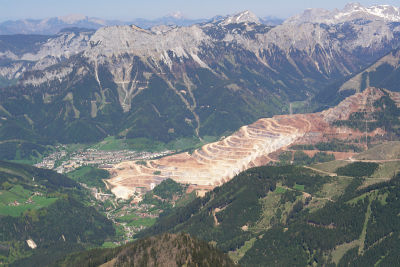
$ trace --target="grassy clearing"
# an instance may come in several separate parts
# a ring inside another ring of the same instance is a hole
[[[400,162],[396,161],[392,162],[385,162],[380,164],[378,169],[368,178],[367,177],[361,186],[361,188],[364,188],[369,186],[375,184],[387,181],[394,177],[399,171],[400,169]]]
[[[123,239],[125,234],[125,231],[123,226],[121,225],[115,225],[114,223],[114,227],[116,232],[116,238],[119,240]]]
[[[149,227],[153,225],[156,221],[158,219],[154,218],[140,218],[135,220],[134,220],[128,223],[127,225],[130,226],[135,226],[137,227],[142,226]]]
[[[383,204],[383,206],[387,204],[387,201],[386,200],[389,194],[387,191],[386,193],[378,195],[377,199],[378,199],[381,204],[382,206]]]
[[[36,196],[31,197],[32,195],[33,192],[25,189],[20,185],[14,185],[11,189],[7,190],[0,190],[0,215],[7,215],[15,217],[19,216],[24,212],[29,209],[38,209],[49,206],[57,200],[57,198],[48,198],[44,196]],[[19,205],[15,206],[8,205],[15,202],[15,201],[19,203]],[[33,203],[25,203],[30,197]]]
[[[356,247],[359,246],[359,240],[355,240],[349,243],[345,243],[338,246],[331,252],[332,257],[332,261],[337,265],[339,264],[339,262],[346,253],[348,251],[351,249]]]
[[[261,218],[251,230],[255,230],[253,231],[257,232],[260,230],[266,230],[270,228],[272,226],[273,220],[277,213],[278,208],[282,208],[280,206],[280,201],[283,193],[287,190],[281,187],[277,187],[277,189],[273,192],[269,192],[266,197],[260,200],[262,205],[263,210],[262,213]],[[278,188],[279,188],[285,191],[278,193]]]
[[[307,206],[309,213],[312,213],[324,207],[329,201],[328,199],[322,198],[313,198]]]
[[[206,144],[217,141],[219,137],[211,136],[205,136],[201,140],[196,137],[188,138],[180,138],[176,140],[169,142],[171,143],[166,144],[166,148],[170,150],[180,151],[184,151],[197,149],[201,147]]]
[[[384,182],[390,179],[385,180],[381,178],[368,178],[366,179],[365,179],[363,183],[359,188],[365,188],[371,185],[373,185],[379,183]]]
[[[334,161],[333,161],[322,163],[311,165],[311,167],[316,169],[331,173],[334,173],[338,167],[343,167],[349,164],[349,162],[340,160],[336,160]]]
[[[371,194],[375,194],[374,190],[373,192],[369,192],[361,195],[346,202],[348,204],[356,204],[358,201],[363,200],[367,197],[373,195]]]
[[[33,203],[28,203],[17,201],[22,204],[15,206],[9,206],[4,204],[0,204],[0,215],[8,215],[14,217],[18,217],[28,210],[38,209],[49,206],[50,205],[54,203],[57,199],[58,198],[48,198],[41,196],[33,196],[32,199]]]
[[[30,159],[13,160],[10,160],[10,162],[22,164],[33,165],[41,161],[43,159],[41,158],[32,158]]]
[[[184,196],[175,203],[175,207],[182,207],[186,205],[192,201],[197,197],[195,191],[191,192],[191,193]]]
[[[400,170],[400,162],[398,161],[394,161],[396,162],[387,162],[380,164],[379,168],[370,176],[373,178],[390,178],[394,177],[396,173]]]
[[[171,150],[178,150],[176,151],[186,150],[198,147],[201,143],[199,139],[195,138],[180,138],[167,144],[167,148],[168,148]]]
[[[13,175],[20,176],[24,178],[29,178],[27,173],[25,171],[21,170],[16,170],[14,169],[12,170],[8,168],[1,168],[0,166],[0,172],[4,172],[8,174]],[[18,180],[17,178],[16,181]]]
[[[283,188],[279,182],[276,187],[277,189],[273,192],[269,192],[266,197],[260,200],[262,207],[262,212],[260,220],[253,226],[248,229],[256,233],[267,230],[277,223],[285,224],[287,217],[292,210],[295,203],[304,199],[302,195],[297,196],[294,202],[288,201],[282,204],[281,200],[283,196],[287,189]]]
[[[126,223],[133,221],[131,220],[138,219],[139,217],[139,216],[135,214],[131,214],[127,215],[116,218],[116,221],[123,223],[124,222],[128,222]]]
[[[5,204],[7,205],[8,203],[16,201],[21,202],[26,200],[31,196],[32,192],[23,188],[21,185],[16,185],[11,188],[12,189],[6,190],[1,190],[0,197],[0,202],[1,204]]]
[[[117,245],[112,242],[104,242],[101,247],[104,248],[114,248],[119,246]]]
[[[205,144],[219,140],[217,136],[204,136],[201,141],[198,137],[179,138],[168,143],[158,142],[160,141],[154,141],[146,138],[142,138],[124,139],[113,136],[109,136],[100,142],[90,146],[90,148],[94,149],[107,151],[128,150],[140,151],[157,152],[168,150],[183,151],[195,149],[200,147]],[[79,144],[72,145],[67,149],[73,151],[84,148]]]
[[[179,138],[168,143],[159,142],[150,140],[146,138],[124,139],[119,139],[113,136],[105,138],[103,141],[91,147],[100,150],[121,150],[128,149],[138,151],[143,151],[158,152],[168,150],[182,151],[194,149],[198,148],[205,144],[218,140],[218,137],[212,136],[205,136],[201,140],[196,137],[186,138]]]
[[[334,200],[335,200],[341,195],[342,195],[348,185],[349,185],[351,181],[352,180],[345,177],[338,176],[336,177],[332,177],[331,180],[332,182],[324,184],[321,190],[316,193],[317,198],[318,197],[324,198],[328,198]]]
[[[367,230],[368,222],[370,218],[372,212],[371,207],[372,201],[375,199],[376,195],[375,193],[374,196],[372,194],[369,198],[369,204],[367,208],[367,211],[365,215],[365,220],[363,226],[363,227],[359,240],[359,255],[363,254],[364,250],[364,247]]]
[[[15,185],[8,191],[11,193],[16,195],[17,196],[24,198],[28,198],[32,193],[31,191],[25,189],[20,185]]]
[[[65,150],[69,153],[72,153],[77,151],[78,150],[84,149],[88,148],[88,145],[86,144],[81,144],[77,143],[79,144],[69,144],[65,146]]]
[[[369,202],[366,213],[365,214],[365,218],[362,230],[359,239],[352,241],[353,242],[343,244],[336,247],[331,253],[333,262],[337,264],[347,251],[358,246],[358,254],[361,255],[364,253],[364,245],[367,232],[368,223],[370,219],[371,213],[372,215],[371,205],[374,200],[377,199],[382,203],[386,203],[386,198],[388,194],[377,195],[378,191],[372,191],[374,192],[367,193],[353,199],[348,202],[350,204],[355,203],[367,197]]]
[[[296,184],[293,186],[294,189],[300,191],[304,191],[304,185]]]
[[[277,186],[274,192],[274,193],[278,194],[282,194],[286,192],[286,189],[282,187],[278,186]]]
[[[113,136],[108,136],[110,137],[107,137],[102,141],[92,146],[91,148],[99,150],[112,151],[119,150],[123,150],[128,148],[128,146],[123,139],[118,139]]]
[[[105,189],[105,185],[103,181],[101,180],[109,178],[109,174],[107,171],[93,167],[89,166],[83,166],[67,174],[68,177],[78,182],[80,182],[92,187],[102,188]]]
[[[238,263],[240,259],[244,256],[247,251],[253,247],[254,243],[256,240],[256,238],[253,238],[245,242],[243,246],[234,251],[230,251],[228,254],[231,259],[236,263]]]
[[[400,142],[398,141],[393,141],[391,142],[386,142],[382,144],[375,146],[372,148],[355,156],[356,159],[365,160],[384,160],[399,159],[400,157]]]

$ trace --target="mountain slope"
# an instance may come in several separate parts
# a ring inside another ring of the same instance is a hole
[[[289,102],[301,100],[306,102],[323,88],[365,68],[396,47],[400,36],[396,18],[370,17],[367,11],[360,11],[356,21],[351,17],[344,22],[330,24],[301,21],[294,23],[290,20],[276,27],[260,24],[258,19],[252,12],[247,11],[229,17],[187,27],[158,26],[147,30],[134,26],[105,27],[95,31],[68,31],[47,39],[34,42],[29,52],[19,47],[10,47],[8,40],[0,49],[0,71],[3,85],[0,90],[1,128],[13,126],[14,132],[24,132],[23,140],[35,140],[40,135],[50,142],[92,142],[100,140],[109,135],[116,135],[122,138],[146,138],[166,142],[183,137],[219,136],[253,122],[259,118],[289,112]]]
[[[142,162],[129,161],[116,164],[111,168],[106,169],[111,173],[111,179],[107,180],[108,186],[117,197],[128,198],[135,193],[150,189],[152,184],[157,184],[166,179],[171,178],[181,183],[193,184],[202,189],[211,189],[228,181],[240,172],[252,167],[264,165],[275,161],[272,156],[274,152],[284,149],[294,144],[312,145],[319,142],[335,142],[339,141],[354,143],[357,147],[365,142],[365,136],[369,135],[370,141],[376,140],[388,140],[399,137],[399,132],[397,128],[400,124],[398,118],[400,114],[399,105],[399,93],[371,87],[344,100],[338,105],[322,112],[305,114],[282,115],[261,119],[250,125],[244,126],[230,136],[222,138],[216,142],[207,144],[191,153],[180,153],[159,159]]]
[[[399,74],[400,54],[400,50],[396,49],[376,62],[376,63],[345,83],[340,87],[340,90],[355,90],[360,91],[370,86],[376,87],[385,88],[392,91],[400,91],[399,82]]]
[[[187,234],[164,234],[162,235],[139,240],[132,243],[116,249],[98,250],[94,250],[77,254],[73,254],[62,261],[58,262],[57,266],[86,266],[89,264],[98,266],[104,263],[104,266],[183,266],[236,266],[228,257],[210,245],[204,242],[192,237]]]
[[[160,25],[166,25],[189,26],[193,24],[205,22],[208,19],[187,19],[179,13],[171,14],[154,20],[138,18],[131,21],[111,20],[85,16],[80,14],[72,14],[64,16],[41,19],[8,20],[0,23],[0,35],[29,34],[52,35],[69,28],[86,29],[96,30],[102,27],[109,26],[134,24],[142,28],[149,28]]]
[[[0,162],[0,182],[1,186],[0,195],[0,263],[15,266],[38,265],[45,266],[49,264],[71,252],[84,249],[88,247],[101,245],[106,239],[116,234],[111,222],[93,208],[86,206],[83,202],[85,198],[84,193],[78,184],[66,177],[49,170],[38,169],[30,166],[5,162]]]
[[[373,174],[378,164],[366,163],[354,163],[346,166],[346,176],[325,176],[305,168],[289,166],[281,167],[260,167],[243,172],[229,182],[215,189],[184,207],[176,209],[162,216],[156,224],[139,234],[140,237],[165,232],[187,232],[214,244],[223,251],[229,252],[231,257],[239,262],[241,266],[304,266],[316,264],[326,265],[331,264],[349,264],[357,266],[370,263],[394,264],[400,256],[396,248],[400,241],[399,237],[398,208],[400,201],[398,194],[400,177],[396,176],[393,180],[367,187],[360,186]],[[364,177],[350,177],[351,173],[356,173],[361,167]],[[341,172],[340,167],[336,172]]]
[[[97,29],[101,27],[115,25],[123,23],[119,21],[113,21],[96,18],[90,18],[86,16],[78,14],[73,14],[69,15],[44,19],[39,19],[11,20],[5,21],[0,23],[0,35],[27,34],[33,34],[50,35],[55,34],[65,28],[76,28]]]

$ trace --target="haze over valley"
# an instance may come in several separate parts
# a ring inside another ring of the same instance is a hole
[[[400,152],[400,8],[386,4],[370,6],[350,3],[339,9],[310,8],[284,19],[257,15],[249,10],[203,19],[190,19],[177,12],[160,18],[117,20],[83,15],[55,16],[47,19],[19,19],[0,22],[0,266],[130,266],[154,266],[166,261],[171,266],[196,265],[205,266],[277,266],[343,265],[362,266],[395,264],[400,258],[398,251],[400,227],[398,220]]]

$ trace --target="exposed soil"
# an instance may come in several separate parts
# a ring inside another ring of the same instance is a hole
[[[312,144],[323,141],[330,141],[334,139],[349,140],[365,136],[363,132],[342,127],[333,127],[332,121],[348,119],[351,113],[369,108],[368,104],[384,95],[382,91],[370,87],[363,92],[347,98],[337,106],[319,113],[307,114],[283,115],[260,119],[253,124],[241,127],[237,132],[217,142],[208,144],[190,154],[184,153],[168,156],[160,159],[148,161],[145,165],[137,164],[133,162],[124,162],[113,166],[109,171],[113,177],[107,181],[112,191],[117,197],[128,198],[135,192],[144,192],[151,189],[151,185],[158,184],[165,179],[170,178],[181,183],[191,184],[190,190],[197,190],[202,196],[205,192],[230,180],[237,174],[251,167],[261,166],[278,159],[279,152],[294,144]],[[355,153],[343,152],[327,152],[334,154],[336,159],[347,159],[352,157]],[[367,134],[370,136],[380,135],[384,133],[382,129],[378,129]],[[400,93],[392,93],[393,97],[400,101]],[[305,151],[310,157],[319,151]]]

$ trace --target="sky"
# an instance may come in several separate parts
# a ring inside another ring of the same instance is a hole
[[[259,0],[140,0],[66,0],[0,0],[0,21],[33,18],[37,19],[75,14],[82,14],[91,17],[98,17],[108,19],[131,20],[129,19],[140,18],[152,19],[164,16],[178,11],[188,18],[210,18],[216,15],[223,15],[232,14],[246,10],[250,10],[260,17],[271,16],[282,18],[286,18],[299,13],[308,8],[321,8],[332,9],[337,8],[342,9],[350,0]],[[380,4],[387,4],[396,6],[400,6],[400,0],[383,0],[379,1],[367,0],[358,0],[359,3],[365,6],[370,6]]]

